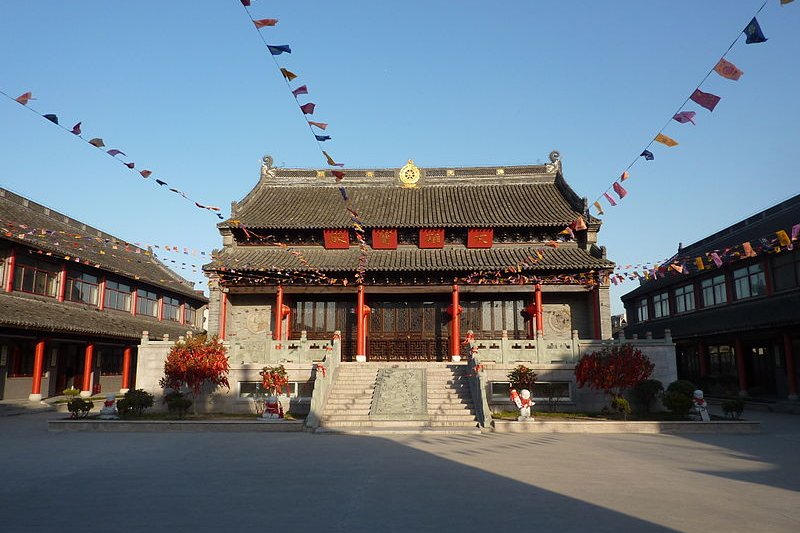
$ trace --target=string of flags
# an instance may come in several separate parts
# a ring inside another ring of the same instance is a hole
[[[148,179],[153,175],[153,171],[146,169],[136,170],[136,163],[131,160],[127,161],[117,156],[129,159],[127,155],[120,149],[107,147],[103,138],[99,137],[88,138],[83,136],[83,122],[78,122],[70,128],[60,124],[58,115],[50,113],[41,113],[28,105],[31,100],[36,100],[31,91],[26,92],[15,98],[0,90],[2,95],[18,103],[27,109],[52,123],[61,129],[68,132],[85,141],[130,170],[135,172],[144,179]],[[219,207],[202,204],[189,196],[186,192],[171,186],[163,180],[154,177],[153,181],[161,187],[184,198],[199,208],[213,213],[220,219],[224,219]]]
[[[331,135],[319,133],[318,131],[327,131],[328,123],[310,120],[309,116],[314,115],[317,105],[313,102],[300,103],[299,96],[309,94],[307,83],[293,88],[291,83],[300,76],[280,64],[276,57],[292,53],[291,46],[287,44],[268,44],[260,30],[264,28],[274,27],[279,23],[278,19],[270,18],[256,19],[250,11],[252,0],[240,0],[245,10],[260,38],[266,47],[276,67],[280,72],[289,91],[295,100],[310,131],[326,162],[331,167],[335,167],[330,171],[336,183],[342,182],[346,175],[343,163],[338,162],[323,148],[321,143],[332,140]],[[350,216],[351,226],[354,232],[360,251],[356,277],[357,284],[363,282],[364,274],[368,260],[369,248],[366,243],[364,225],[343,184],[338,187],[344,206]]]
[[[757,44],[768,41],[758,21],[757,17],[769,1],[765,0],[745,27],[737,36],[713,67],[707,72],[698,85],[646,145],[639,155],[632,160],[621,174],[592,204],[599,216],[605,214],[601,200],[605,200],[608,205],[614,207],[629,193],[621,184],[631,177],[629,172],[636,163],[642,158],[646,161],[652,161],[656,158],[652,148],[655,143],[671,148],[678,146],[679,142],[663,132],[673,123],[696,125],[697,111],[684,108],[690,101],[712,113],[721,101],[721,96],[701,90],[704,82],[714,73],[726,79],[733,81],[739,81],[744,72],[726,58],[743,34],[746,44]],[[794,0],[779,0],[782,5],[790,3]],[[612,195],[612,190],[617,198]]]

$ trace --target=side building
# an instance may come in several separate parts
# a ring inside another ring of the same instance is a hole
[[[152,337],[176,339],[188,331],[200,333],[208,300],[187,281],[171,271],[145,250],[4,189],[0,189],[0,282],[0,399],[39,399],[60,394],[65,388],[76,387],[84,397],[99,392],[124,391],[133,386],[137,357],[137,346],[145,330]]]
[[[795,357],[800,351],[800,246],[797,239],[800,221],[800,194],[728,227],[680,250],[670,262],[679,265],[682,275],[672,270],[657,279],[646,280],[637,288],[622,297],[629,323],[624,331],[625,337],[642,336],[649,330],[656,335],[669,328],[676,343],[677,363],[679,377],[691,380],[708,392],[797,399],[798,370]]]

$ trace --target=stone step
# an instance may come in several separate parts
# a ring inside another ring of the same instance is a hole
[[[330,422],[320,421],[320,427],[325,429],[344,428],[387,428],[391,427],[414,428],[439,427],[477,427],[477,422],[473,420],[422,421],[416,420],[405,421],[401,420],[373,420],[369,421],[359,420],[344,420],[340,421]]]
[[[353,397],[343,398],[333,398],[329,397],[328,401],[331,405],[354,404],[366,404],[368,405],[372,403],[372,398],[363,397],[357,398]]]
[[[480,435],[482,432],[480,428],[473,426],[455,426],[433,427],[428,426],[420,427],[354,427],[350,428],[320,427],[315,429],[315,433],[328,434],[348,434],[352,435],[391,434],[441,435],[446,434],[475,435]]]

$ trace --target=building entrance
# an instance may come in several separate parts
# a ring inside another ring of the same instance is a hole
[[[447,304],[445,300],[403,298],[397,299],[372,300],[368,303],[372,310],[367,333],[367,359],[374,361],[448,361],[448,339],[447,326],[449,319],[444,312]]]

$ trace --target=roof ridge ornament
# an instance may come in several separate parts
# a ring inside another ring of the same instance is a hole
[[[399,172],[399,178],[404,187],[415,187],[421,176],[421,170],[415,165],[413,160],[409,159],[406,165],[401,168]]]
[[[266,179],[274,179],[276,176],[276,172],[273,166],[273,158],[269,155],[264,155],[262,158],[262,162],[260,178],[262,181]]]
[[[561,153],[557,150],[552,150],[549,155],[549,159],[551,163],[545,165],[546,171],[550,173],[562,170],[561,169]]]

